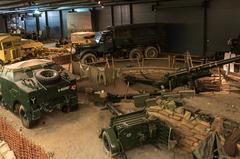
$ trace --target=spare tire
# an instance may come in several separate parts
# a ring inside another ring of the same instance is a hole
[[[35,77],[41,84],[48,85],[55,83],[60,79],[60,75],[59,75],[58,71],[57,71],[53,69],[43,69],[39,70],[37,73],[36,71]]]

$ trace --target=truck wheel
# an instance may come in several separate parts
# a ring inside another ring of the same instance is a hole
[[[60,75],[59,74],[56,70],[50,69],[43,69],[39,70],[38,72],[36,72],[35,76],[38,81],[43,84],[50,85],[48,84],[52,84],[54,83],[60,79]]]
[[[136,59],[137,58],[142,59],[143,57],[143,53],[141,49],[142,48],[135,48],[131,50],[129,54],[129,59]]]
[[[113,158],[114,156],[115,158],[116,154],[114,154],[112,149],[111,146],[111,141],[108,136],[106,132],[104,131],[102,134],[102,139],[104,146],[104,148],[106,152],[109,156]]]
[[[34,121],[30,120],[32,119],[28,117],[25,110],[23,106],[21,105],[19,109],[19,116],[21,120],[23,126],[29,129],[33,127],[34,125]]]
[[[92,53],[87,53],[84,55],[83,56],[81,59],[81,62],[84,64],[89,64],[97,61],[97,60],[96,56]]]
[[[148,47],[145,49],[145,50],[144,54],[146,58],[157,58],[159,53],[157,48],[152,46]]]

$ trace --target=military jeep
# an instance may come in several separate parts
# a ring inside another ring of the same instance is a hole
[[[9,65],[3,66],[0,70],[0,84],[1,96],[2,102],[5,107],[19,116],[21,120],[23,125],[27,128],[31,128],[41,116],[42,112],[52,112],[53,110],[72,111],[78,109],[77,89],[76,80],[73,75],[66,71],[59,65],[49,60],[39,59],[31,59],[33,60],[28,60]]]

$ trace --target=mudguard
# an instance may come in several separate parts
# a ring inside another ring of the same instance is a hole
[[[104,143],[104,147],[105,147],[107,152],[109,153],[111,157],[118,155],[121,151],[121,146],[117,139],[116,134],[113,128],[107,128],[109,129],[104,129],[101,136],[102,136],[102,139]]]
[[[81,60],[82,58],[82,57],[88,53],[91,53],[95,55],[96,56],[97,55],[96,51],[95,51],[91,49],[85,49],[87,50],[82,50],[84,51],[80,52],[79,56]]]

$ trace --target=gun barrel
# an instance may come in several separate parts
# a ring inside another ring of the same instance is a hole
[[[184,69],[168,75],[168,78],[174,77],[180,75],[189,73],[194,72],[200,71],[203,70],[209,69],[220,66],[234,62],[238,61],[240,60],[240,56],[237,56],[232,58],[216,61],[205,64],[199,65],[200,66],[195,66],[191,68],[189,69],[191,70]]]
[[[106,106],[110,112],[114,115],[118,115],[116,116],[121,115],[124,113],[122,112],[115,107],[112,103],[107,103]]]

